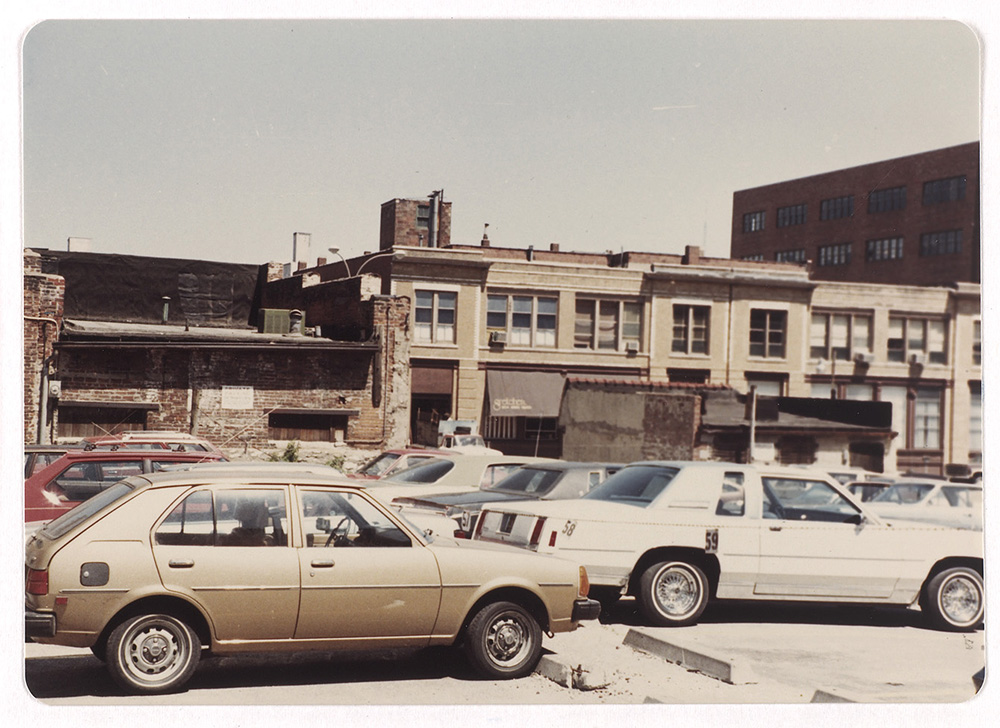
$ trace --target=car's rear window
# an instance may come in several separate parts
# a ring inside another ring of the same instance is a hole
[[[56,518],[44,526],[41,533],[51,539],[58,538],[82,522],[130,494],[138,484],[125,479],[114,484],[83,502],[79,505]]]
[[[432,462],[418,464],[386,478],[384,482],[421,483],[434,483],[455,467],[455,461],[448,459],[439,459]]]
[[[644,507],[652,502],[663,492],[679,471],[677,468],[664,466],[638,466],[623,468],[587,494],[582,498],[596,500],[622,502]]]
[[[522,467],[496,484],[484,489],[491,491],[499,491],[511,493],[525,493],[539,495],[547,493],[560,478],[564,471]]]

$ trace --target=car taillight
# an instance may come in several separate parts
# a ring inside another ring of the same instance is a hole
[[[589,594],[590,584],[588,575],[585,567],[581,565],[579,568],[580,576],[580,582],[578,594],[579,598],[586,598]]]
[[[542,530],[546,521],[546,517],[538,517],[531,535],[529,543],[530,546],[538,546]]]
[[[27,571],[26,590],[28,594],[43,596],[48,594],[48,574],[47,570],[37,570],[29,568]]]

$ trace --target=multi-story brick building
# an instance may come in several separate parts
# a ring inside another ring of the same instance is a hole
[[[705,258],[692,246],[682,255],[642,253],[600,254],[492,247],[485,236],[480,246],[402,247],[349,261],[347,268],[379,275],[385,293],[412,299],[411,391],[413,417],[445,415],[478,420],[490,444],[505,450],[559,454],[559,397],[566,377],[693,385],[722,385],[744,393],[752,387],[762,395],[892,403],[895,436],[879,457],[887,468],[942,472],[948,464],[977,463],[981,457],[981,386],[979,285],[965,283],[940,287],[818,281],[800,264]],[[857,433],[842,431],[839,440],[824,436],[822,457],[872,463],[871,443],[851,440]],[[344,275],[340,263],[308,272],[321,277]],[[798,461],[800,454],[772,449],[760,457]]]
[[[734,192],[731,254],[733,258],[810,264],[814,279],[916,285],[947,285],[957,282],[980,282],[980,219],[979,142],[956,146]]]

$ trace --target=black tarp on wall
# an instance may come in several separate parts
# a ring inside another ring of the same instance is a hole
[[[75,319],[141,323],[161,323],[163,319],[164,296],[170,297],[167,323],[174,324],[238,327],[250,326],[250,313],[258,278],[258,265],[112,254],[36,250],[42,257],[42,272],[61,275],[66,280],[65,317]]]

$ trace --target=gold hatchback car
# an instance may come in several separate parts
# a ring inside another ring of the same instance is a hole
[[[131,477],[116,484],[49,523],[32,537],[26,547],[26,634],[36,642],[89,648],[106,663],[114,679],[129,692],[156,693],[177,690],[191,677],[204,650],[217,654],[269,651],[344,650],[460,645],[478,672],[494,679],[528,675],[540,659],[542,634],[574,630],[581,620],[597,618],[600,604],[586,597],[589,585],[585,569],[568,561],[475,542],[427,536],[353,480],[264,467],[253,470],[206,470]]]

